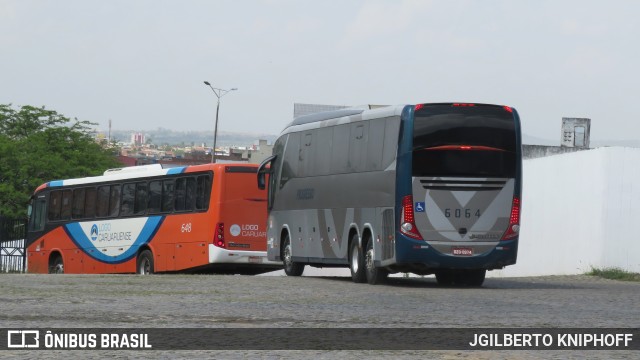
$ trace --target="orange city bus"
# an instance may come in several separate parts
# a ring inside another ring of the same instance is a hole
[[[160,164],[108,170],[102,176],[52,181],[39,186],[32,197],[29,209],[29,223],[27,237],[27,255],[28,273],[132,273],[145,274],[182,271],[256,274],[278,269],[282,264],[266,260],[266,193],[255,188],[256,164],[208,164],[164,169]]]

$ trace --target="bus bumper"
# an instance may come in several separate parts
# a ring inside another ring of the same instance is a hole
[[[225,249],[209,244],[209,263],[243,264],[252,264],[273,265],[282,266],[281,262],[269,261],[267,258],[267,251],[238,251]]]
[[[423,241],[403,239],[402,246],[397,246],[396,264],[401,265],[409,265],[414,264],[426,268],[435,270],[442,269],[499,269],[516,263],[518,243],[518,238],[512,240],[502,241],[488,251],[472,256],[462,256],[444,253],[437,250]]]

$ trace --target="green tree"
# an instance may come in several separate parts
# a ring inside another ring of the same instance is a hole
[[[111,150],[104,148],[93,140],[90,127],[93,123],[86,121],[72,120],[52,110],[30,106],[23,106],[16,110],[10,105],[0,105],[0,215],[11,216],[25,216],[29,197],[39,185],[52,180],[99,175],[107,169],[119,166]]]

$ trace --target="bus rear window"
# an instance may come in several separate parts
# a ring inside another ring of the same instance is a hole
[[[516,169],[516,135],[514,115],[503,107],[491,105],[455,106],[448,104],[425,105],[415,112],[412,163],[414,176],[514,177]]]

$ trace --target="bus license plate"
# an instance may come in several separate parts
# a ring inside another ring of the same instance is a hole
[[[468,247],[453,247],[452,250],[452,254],[458,256],[472,256],[473,254],[473,249]]]
[[[262,263],[262,257],[254,256],[249,256],[248,261],[250,263]]]

